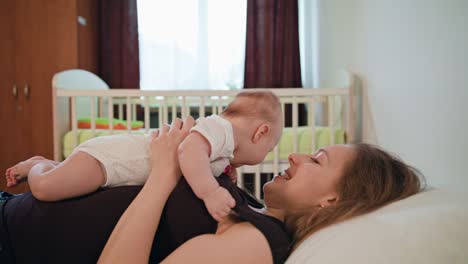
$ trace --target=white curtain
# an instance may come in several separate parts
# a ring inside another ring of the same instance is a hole
[[[298,0],[299,12],[299,31],[300,51],[301,69],[302,83],[304,88],[318,87],[319,74],[318,63],[319,59],[318,46],[319,25],[318,24],[318,0]]]
[[[300,48],[301,74],[303,87],[308,88],[316,88],[322,86],[320,75],[319,60],[320,52],[319,54],[320,18],[320,0],[298,0],[299,12],[299,34]],[[327,104],[316,104],[315,109],[316,114],[315,118],[318,125],[328,125],[327,109],[326,111]],[[335,118],[334,122],[335,128],[340,128],[341,118],[340,113],[342,108],[340,99],[335,97]]]
[[[138,10],[140,66],[140,86],[142,90],[207,89],[229,89],[242,88],[244,71],[246,23],[247,0],[137,0]]]

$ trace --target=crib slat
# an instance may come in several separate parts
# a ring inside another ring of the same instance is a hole
[[[96,98],[93,96],[91,96],[90,99],[91,100],[90,105],[90,120],[91,130],[93,137],[95,136],[96,132],[96,123],[95,110],[95,106]]]
[[[281,115],[284,119],[285,113],[285,103],[284,101],[280,101],[281,103]],[[283,120],[284,126],[285,124],[285,120]],[[277,151],[279,152],[279,148]],[[279,153],[278,154],[279,156]],[[279,164],[279,161],[278,162]],[[279,169],[278,170],[279,172]]]
[[[308,124],[311,131],[311,153],[315,151],[316,147],[315,143],[316,141],[316,135],[315,116],[315,102],[313,97],[311,97],[309,101],[308,108]]]
[[[78,144],[77,122],[76,111],[76,98],[77,97],[73,96],[71,98],[71,112],[72,130],[72,135],[73,148],[75,148]]]
[[[284,117],[285,111],[285,102],[282,101],[281,103],[281,107],[282,117]],[[284,120],[283,121],[284,123]]]
[[[184,119],[187,115],[187,105],[186,96],[182,96],[182,100],[181,113],[181,119]]]
[[[260,165],[256,165],[255,168],[255,184],[254,182],[255,188],[255,196],[257,199],[261,199],[261,178],[260,169]]]
[[[132,105],[132,121],[136,121],[136,113],[137,105],[137,101],[135,101]]]
[[[167,103],[165,96],[164,99],[160,101],[157,98],[156,100],[156,104],[158,108],[158,127],[161,127],[164,122],[164,116],[166,115]]]
[[[335,121],[334,112],[334,97],[332,96],[328,96],[329,114],[329,118],[328,123],[330,134],[330,145],[336,144],[335,143],[335,136],[334,119]]]
[[[297,133],[298,123],[298,106],[297,99],[294,95],[292,102],[292,115],[293,115],[292,119],[292,123],[293,129],[292,127],[293,137],[293,152],[296,153],[298,152],[298,137]]]
[[[172,118],[173,120],[176,116],[177,118],[177,100],[178,99],[174,98],[174,102],[172,106]],[[169,119],[168,122],[165,124],[169,123]]]
[[[123,118],[123,105],[122,103],[118,103],[118,118],[122,120]]]
[[[348,126],[348,121],[347,117],[345,113],[346,113],[346,108],[347,104],[345,96],[339,96],[340,100],[341,107],[340,108],[340,112],[337,114],[341,117],[341,121],[340,124],[342,126],[338,128],[342,129],[346,129]]]
[[[147,133],[149,132],[150,124],[150,115],[149,110],[150,106],[149,101],[147,96],[144,96],[144,116],[145,132]]]
[[[201,98],[199,109],[199,116],[201,117],[205,117],[205,98],[206,97],[202,96],[201,96],[200,100]]]
[[[222,113],[223,109],[223,105],[222,96],[218,96],[218,115]]]
[[[131,101],[129,96],[127,96],[126,99],[126,112],[127,128],[128,132],[130,133],[132,129],[131,124]]]
[[[212,105],[212,114],[216,114],[216,107],[212,99],[210,101]]]
[[[358,139],[362,139],[359,137],[363,135],[358,135],[356,129],[358,126],[362,128],[362,123],[359,123],[363,120],[360,112],[361,108],[358,104],[360,101],[361,95],[358,88],[355,84],[355,77],[352,73],[350,76],[349,85],[347,97],[348,104],[347,109],[347,138],[346,136],[347,143],[354,143]]]
[[[159,127],[161,128],[163,123],[168,123],[168,99],[166,95],[164,98],[163,105],[164,113],[164,117],[162,121],[161,120],[160,118],[159,122]]]
[[[113,126],[114,108],[113,105],[113,100],[112,96],[108,96],[108,121],[110,134],[113,134],[114,131]]]
[[[274,151],[273,169],[273,171],[274,175],[278,175],[279,169],[279,146],[277,146],[279,145],[275,146]]]
[[[244,188],[244,176],[242,167],[236,169],[237,171],[237,176],[238,174],[237,180],[237,184],[240,188]]]
[[[192,115],[191,114],[191,109],[190,100],[188,100],[186,110],[186,116]]]
[[[169,118],[169,111],[167,99],[167,96],[164,96],[164,100],[163,102],[164,106],[163,110],[164,118],[160,118],[162,117],[160,114],[159,119],[159,120],[163,119],[163,122],[162,124],[160,120],[159,124],[159,127],[161,127],[164,122],[165,123],[169,122],[167,121]]]
[[[104,98],[102,97],[98,97],[98,112],[99,116],[97,117],[103,117],[104,115]]]

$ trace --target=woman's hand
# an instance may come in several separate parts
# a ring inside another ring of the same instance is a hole
[[[177,153],[179,144],[186,138],[189,133],[189,130],[194,126],[195,122],[191,116],[187,116],[183,122],[180,118],[175,118],[170,126],[164,125],[161,129],[157,130],[152,133],[152,139],[150,147],[152,163],[151,165],[152,169],[155,173],[151,173],[149,177],[160,178],[155,181],[159,182],[169,182],[175,185],[179,179],[181,175]],[[175,177],[169,178],[162,178],[162,175],[172,175]]]

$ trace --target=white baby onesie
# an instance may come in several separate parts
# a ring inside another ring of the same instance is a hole
[[[210,165],[213,175],[217,177],[223,173],[226,167],[230,164],[230,160],[234,158],[233,154],[234,150],[234,141],[232,124],[227,120],[217,115],[212,115],[205,118],[199,118],[196,125],[189,131],[195,131],[201,134],[209,143],[211,147],[210,161]]]
[[[101,187],[111,187],[127,185],[142,185],[146,180],[149,175],[151,168],[151,160],[150,145],[151,139],[150,135],[120,134],[118,135],[103,136],[91,139],[79,145],[74,151],[82,151],[96,158],[102,165],[106,174],[106,183]],[[219,176],[229,164],[229,162],[233,157],[234,143],[232,126],[230,122],[216,115],[214,115],[204,118],[199,118],[196,125],[190,131],[196,131],[206,138],[211,147],[210,165],[213,175]]]

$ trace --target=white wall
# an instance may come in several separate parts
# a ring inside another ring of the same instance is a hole
[[[319,86],[326,85],[327,77],[337,69],[344,68],[354,72],[361,76],[366,94],[366,116],[364,122],[364,139],[370,142],[376,143],[397,154],[424,173],[430,185],[454,188],[461,190],[468,189],[468,0],[318,0],[319,23],[318,52]]]

